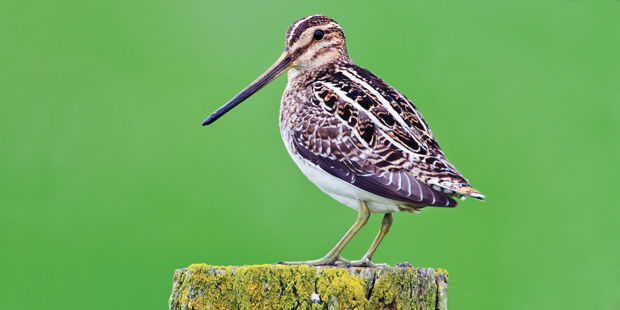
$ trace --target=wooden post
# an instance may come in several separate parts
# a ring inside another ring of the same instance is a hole
[[[204,264],[196,264],[175,271],[172,292],[169,302],[169,309],[334,309],[438,309],[447,310],[448,272],[441,269],[412,268],[409,264],[405,263],[395,267],[360,268],[332,267],[323,267],[276,265],[257,265],[237,267],[227,266],[212,266]]]

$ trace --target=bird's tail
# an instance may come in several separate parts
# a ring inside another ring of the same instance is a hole
[[[481,201],[484,201],[485,196],[475,189],[468,186],[464,186],[455,190],[456,193],[462,195],[466,195]]]

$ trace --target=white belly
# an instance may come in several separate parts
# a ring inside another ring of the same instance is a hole
[[[285,141],[286,146],[289,153],[295,162],[301,170],[308,178],[311,181],[324,192],[341,203],[356,210],[359,210],[358,200],[362,200],[366,202],[372,214],[373,213],[382,213],[397,212],[401,211],[398,206],[400,203],[371,193],[358,188],[324,171],[317,166],[307,161],[298,154],[293,152],[290,148],[290,144]]]

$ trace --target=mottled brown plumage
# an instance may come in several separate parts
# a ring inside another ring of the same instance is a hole
[[[302,262],[316,265],[333,264],[338,261],[360,266],[371,265],[370,260],[378,245],[389,229],[392,221],[391,212],[415,212],[427,206],[454,207],[458,204],[452,197],[470,196],[481,200],[484,196],[469,186],[468,182],[446,158],[425,120],[410,100],[371,72],[354,64],[347,53],[344,33],[338,24],[330,18],[316,15],[297,20],[287,30],[284,53],[270,69],[228,103],[210,116],[203,124],[209,124],[287,70],[289,81],[282,99],[280,115],[280,129],[287,149],[304,174],[322,190],[339,201],[359,211],[357,222],[336,247],[320,260]],[[386,213],[380,232],[368,253],[360,261],[348,262],[339,256],[345,245],[365,223],[370,213]]]

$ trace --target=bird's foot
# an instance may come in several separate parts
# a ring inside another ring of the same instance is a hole
[[[288,265],[300,265],[321,266],[341,266],[350,267],[351,263],[347,260],[339,256],[329,256],[329,255],[320,259],[307,261],[289,262],[279,262],[275,264]]]
[[[354,261],[350,261],[350,265],[353,267],[373,267],[371,268],[380,267],[391,267],[387,264],[381,263],[376,264],[371,262],[369,258],[365,256],[360,260]]]

